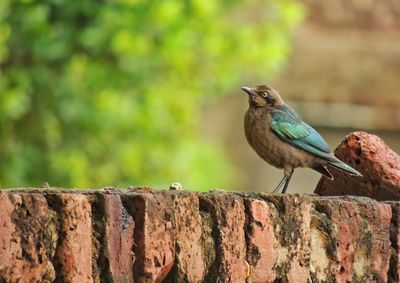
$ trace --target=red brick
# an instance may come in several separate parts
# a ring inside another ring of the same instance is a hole
[[[247,245],[247,260],[250,265],[250,271],[249,282],[273,282],[276,278],[274,267],[278,259],[278,249],[279,243],[274,231],[274,221],[276,220],[277,214],[275,207],[270,203],[255,199],[246,199],[245,204],[248,215],[248,218],[246,230],[246,236],[248,240]]]
[[[353,197],[316,197],[293,195],[245,194],[241,197],[233,193],[215,192],[203,194],[182,191],[164,192],[136,191],[125,193],[114,191],[99,191],[82,194],[46,190],[29,192],[12,191],[0,192],[0,282],[218,282],[388,282],[398,282],[400,273],[400,227],[400,206],[397,202],[381,203],[367,198]]]
[[[277,211],[278,216],[275,225],[275,231],[279,244],[277,248],[278,252],[278,256],[275,268],[278,279],[286,281],[299,283],[304,282],[309,282],[310,278],[309,266],[310,256],[310,232],[311,210],[311,202],[309,197],[296,195],[287,195],[263,195],[263,198],[274,205]]]
[[[338,264],[335,268],[335,277],[338,282],[347,282],[352,280],[353,276],[353,265],[355,260],[359,260],[358,269],[365,270],[366,265],[363,257],[366,257],[365,249],[360,249],[357,244],[360,239],[360,232],[359,228],[360,226],[359,219],[357,215],[357,207],[355,203],[342,201],[343,202],[338,203],[339,209],[339,215],[333,219],[333,225],[337,227],[338,231],[337,232],[338,241],[337,246],[337,258]]]
[[[359,222],[357,204],[353,202],[341,200],[335,197],[323,198],[314,199],[314,210],[311,225],[311,264],[310,268],[314,281],[321,281],[348,282],[352,281],[353,275],[353,265],[360,235],[360,224]]]
[[[310,227],[310,274],[313,282],[333,282],[335,278],[331,275],[330,268],[331,262],[333,257],[330,251],[332,247],[336,247],[336,239],[333,234],[331,219],[327,217],[326,212],[320,210],[323,206],[325,211],[326,208],[318,202],[314,201],[312,212]]]
[[[199,200],[197,194],[190,192],[172,192],[169,194],[173,197],[174,207],[175,231],[175,245],[176,255],[174,272],[170,275],[173,282],[203,282],[205,274],[205,262],[203,257],[202,224],[199,208]]]
[[[390,230],[390,226],[392,215],[392,211],[389,204],[381,203],[365,198],[351,198],[358,202],[360,214],[359,212],[361,221],[365,221],[370,232],[371,237],[371,241],[370,245],[371,249],[370,262],[368,279],[372,282],[374,281],[379,282],[387,282],[387,277],[389,266],[391,253]]]
[[[389,282],[399,282],[400,278],[400,202],[386,202],[391,205],[392,211],[392,218],[391,222],[390,235],[392,246],[392,251],[389,271],[388,274],[388,278]]]
[[[201,204],[202,209],[210,213],[214,222],[216,232],[215,239],[216,259],[212,266],[208,271],[205,282],[212,282],[215,280],[218,282],[244,282],[246,275],[246,247],[244,230],[245,218],[245,213],[242,199],[235,195],[229,193],[213,192],[205,195],[201,195]]]
[[[348,135],[335,151],[335,155],[342,160],[358,170],[364,177],[351,176],[339,170],[332,168],[331,171],[335,179],[332,181],[322,177],[319,182],[315,190],[315,193],[323,196],[346,195],[368,196],[377,200],[400,200],[400,156],[398,155],[385,144],[383,140],[376,136],[363,132],[355,132]]]
[[[57,241],[57,229],[55,212],[49,209],[46,200],[42,195],[26,193],[14,193],[0,192],[0,225],[1,229],[0,238],[0,278],[7,282],[52,282],[56,278],[54,267],[51,261],[54,254]]]
[[[59,274],[56,276],[63,282],[93,282],[92,273],[92,230],[91,207],[88,198],[84,195],[72,193],[61,193],[51,196],[53,207],[58,205],[60,224],[60,243],[57,249],[57,260],[60,266]]]
[[[105,222],[105,255],[108,260],[110,276],[109,280],[113,282],[127,282],[125,283],[133,282],[133,251],[132,253],[134,238],[133,239],[134,229],[134,224],[133,219],[127,212],[123,206],[120,196],[117,194],[104,194]]]
[[[358,282],[386,282],[390,258],[390,242],[389,231],[391,216],[391,210],[389,205],[377,202],[367,198],[337,197],[314,199],[315,217],[312,221],[312,231],[316,230],[320,234],[312,232],[311,251],[311,270],[314,281],[324,281],[347,282],[354,280]]]
[[[147,191],[136,191],[127,196],[124,196],[124,204],[130,214],[134,219],[135,224],[134,241],[134,278],[134,282],[161,282],[169,273],[174,263],[175,255],[175,246],[174,231],[173,216],[172,212],[173,204],[171,196],[164,192],[154,193]]]

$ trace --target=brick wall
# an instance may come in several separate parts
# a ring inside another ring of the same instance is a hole
[[[153,192],[147,189],[118,190],[110,189],[90,191],[38,189],[34,190],[7,190],[0,192],[0,282],[273,282],[335,282],[398,282],[400,268],[399,256],[400,230],[398,226],[400,219],[400,202],[379,202],[363,197],[323,197],[300,195],[237,194],[217,191],[203,194],[186,191],[165,191]]]

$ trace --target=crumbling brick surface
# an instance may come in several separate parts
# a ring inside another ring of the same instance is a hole
[[[54,265],[52,261],[55,254],[59,234],[55,212],[50,209],[46,201],[45,197],[39,194],[21,193],[12,193],[0,192],[0,282],[52,282],[56,277]]]
[[[277,211],[277,217],[274,224],[274,231],[279,243],[277,248],[278,256],[276,264],[274,268],[277,274],[278,278],[282,278],[285,282],[310,282],[310,235],[311,207],[311,200],[308,196],[290,195],[265,195],[261,198],[274,205]]]
[[[391,206],[392,212],[391,224],[390,229],[391,251],[391,255],[389,268],[388,277],[389,282],[400,282],[400,202],[386,202]]]
[[[246,223],[247,255],[246,259],[250,267],[249,281],[254,282],[273,282],[277,277],[275,266],[277,262],[279,253],[279,243],[277,235],[275,233],[275,224],[278,216],[278,212],[273,204],[261,200],[254,197],[245,198],[246,213],[247,219]]]
[[[174,264],[175,258],[175,240],[173,210],[173,204],[171,195],[165,192],[155,193],[147,191],[137,191],[124,196],[124,203],[128,212],[132,216],[135,223],[134,235],[134,246],[132,252],[134,259],[133,274],[134,282],[162,282],[171,270]]]
[[[116,193],[101,194],[104,199],[104,218],[99,219],[96,221],[104,221],[104,240],[100,239],[99,245],[105,249],[98,251],[104,253],[103,255],[105,259],[103,264],[108,264],[108,266],[103,267],[108,269],[108,282],[120,282],[133,283],[133,267],[134,257],[132,251],[134,242],[133,235],[135,224],[131,215],[126,210],[122,203],[120,195]],[[104,274],[99,276],[106,277]]]
[[[301,195],[273,195],[257,193],[237,194],[224,192],[196,193],[188,191],[152,191],[148,189],[123,190],[107,189],[94,191],[60,190],[5,190],[0,193],[0,282],[248,282],[398,282],[400,273],[400,253],[399,202],[380,202],[364,197],[325,197]]]
[[[212,192],[208,194],[201,195],[200,200],[201,210],[210,214],[213,222],[213,229],[212,234],[214,239],[215,257],[211,267],[207,270],[207,274],[205,278],[205,282],[244,282],[246,275],[246,246],[244,229],[245,219],[245,211],[242,198],[232,193]]]
[[[389,205],[366,198],[346,197],[325,197],[313,199],[313,214],[311,224],[311,269],[313,281],[318,282],[387,282],[387,278],[391,256],[391,245],[390,236],[392,211]]]
[[[363,132],[353,132],[347,136],[335,151],[335,155],[340,159],[358,170],[364,177],[351,176],[341,171],[333,168],[329,169],[334,177],[333,181],[323,177],[320,180],[315,190],[315,193],[322,196],[347,195],[367,196],[379,200],[400,200],[400,156],[388,147],[383,140],[374,135]]]
[[[59,239],[56,251],[55,258],[57,275],[55,279],[59,282],[93,282],[92,265],[92,219],[91,206],[89,200],[85,195],[76,193],[62,193],[58,194],[52,194],[47,197],[50,205],[57,213],[58,217],[59,233]]]
[[[173,210],[175,225],[175,264],[168,277],[169,282],[203,282],[206,274],[205,252],[203,248],[204,246],[204,241],[202,237],[202,220],[200,212],[200,207],[198,195],[192,192],[171,192],[173,203]]]

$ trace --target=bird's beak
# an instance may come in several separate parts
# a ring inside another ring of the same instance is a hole
[[[257,94],[253,91],[253,89],[249,87],[242,87],[241,89],[249,95],[253,95]]]

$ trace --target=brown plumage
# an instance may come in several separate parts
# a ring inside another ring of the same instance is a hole
[[[270,87],[265,85],[261,85],[253,88],[245,87],[241,88],[249,95],[249,107],[245,115],[244,125],[246,138],[251,146],[261,158],[270,164],[276,167],[284,170],[284,176],[274,191],[275,193],[284,183],[283,193],[285,193],[292,175],[295,168],[300,167],[308,167],[317,171],[327,177],[333,179],[327,168],[328,165],[336,167],[351,174],[360,175],[356,170],[345,164],[335,157],[322,137],[312,128],[301,120],[298,114],[292,109],[285,105],[277,91]]]

